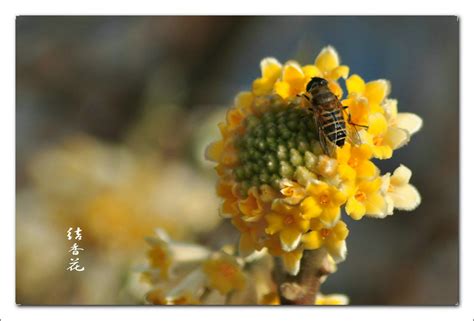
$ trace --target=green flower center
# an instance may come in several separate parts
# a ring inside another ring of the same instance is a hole
[[[278,189],[282,178],[293,179],[297,166],[311,167],[309,163],[315,159],[308,159],[308,152],[314,153],[318,146],[316,125],[312,113],[294,105],[287,107],[282,107],[263,113],[260,117],[250,116],[246,119],[245,125],[246,129],[243,135],[234,143],[238,151],[239,165],[233,171],[235,178],[240,184],[242,194],[246,195],[249,188],[266,184]]]

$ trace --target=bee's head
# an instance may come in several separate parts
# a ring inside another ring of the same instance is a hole
[[[310,92],[315,89],[318,88],[326,87],[328,84],[327,80],[324,79],[319,77],[313,77],[308,83],[306,87],[306,91],[309,92]]]

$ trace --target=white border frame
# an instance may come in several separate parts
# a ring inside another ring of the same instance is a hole
[[[2,209],[0,219],[0,320],[88,320],[100,318],[119,320],[148,319],[220,320],[225,317],[226,321],[265,318],[276,320],[295,320],[299,317],[305,317],[309,320],[402,320],[474,320],[474,276],[469,271],[474,271],[473,252],[469,245],[474,244],[474,234],[471,230],[474,225],[474,214],[469,211],[469,202],[472,197],[466,184],[473,179],[472,133],[467,130],[469,121],[474,119],[474,107],[466,94],[470,92],[473,72],[473,36],[474,15],[467,2],[463,6],[461,1],[427,1],[421,2],[398,0],[389,2],[364,0],[354,1],[301,1],[263,2],[244,0],[228,2],[219,2],[208,0],[185,1],[177,0],[166,2],[155,1],[151,4],[132,2],[82,0],[78,2],[52,0],[10,1],[4,0],[1,5],[0,29],[2,49],[0,53],[0,74],[2,93],[2,114],[0,127],[1,133],[0,138],[3,154],[1,158],[1,203]],[[298,308],[244,307],[187,307],[183,308],[169,307],[16,307],[15,302],[15,115],[15,16],[20,15],[123,15],[202,14],[228,15],[245,14],[258,15],[262,14],[367,15],[460,15],[461,27],[461,130],[461,217],[460,222],[461,244],[460,307],[372,307],[316,308],[302,307]]]

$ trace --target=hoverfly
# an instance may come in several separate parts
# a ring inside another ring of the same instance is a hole
[[[347,138],[354,140],[356,144],[360,144],[360,139],[356,130],[354,130],[354,138],[348,136],[343,111],[348,108],[343,106],[337,97],[329,89],[327,80],[317,77],[313,77],[308,83],[306,87],[307,94],[302,95],[311,103],[310,111],[313,112],[318,131],[320,144],[325,154],[329,156],[334,156],[335,147],[342,147]],[[369,127],[352,123],[349,113],[348,118],[348,124],[365,128]]]

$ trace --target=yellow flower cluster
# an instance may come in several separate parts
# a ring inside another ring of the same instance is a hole
[[[140,269],[141,281],[146,285],[147,289],[145,296],[146,303],[157,305],[205,305],[242,304],[277,305],[281,304],[274,278],[272,276],[275,266],[272,258],[265,250],[243,259],[237,256],[232,246],[224,246],[220,251],[213,251],[203,246],[191,243],[184,243],[171,240],[167,234],[161,229],[157,229],[154,236],[146,238],[149,248],[147,252],[147,264]],[[314,305],[345,305],[350,301],[345,295],[339,294],[325,295],[317,293]],[[322,283],[326,279],[321,279]]]
[[[227,295],[244,290],[248,283],[246,274],[243,269],[246,263],[241,259],[232,255],[231,250],[225,248],[214,252],[202,246],[190,243],[173,242],[163,230],[157,229],[155,236],[146,238],[150,247],[147,253],[148,262],[146,266],[142,268],[142,280],[152,286],[146,295],[146,301],[151,304],[164,305],[186,305],[218,303],[224,304]]]
[[[380,171],[371,159],[389,159],[393,152],[407,143],[412,135],[422,127],[422,119],[412,113],[398,113],[396,100],[387,98],[390,92],[390,83],[386,80],[364,81],[358,74],[349,75],[349,67],[340,64],[339,57],[333,47],[325,47],[312,64],[302,66],[292,60],[283,65],[273,58],[266,58],[261,63],[261,77],[253,82],[251,91],[242,92],[237,95],[233,107],[228,110],[225,121],[218,124],[222,138],[210,144],[206,151],[207,158],[217,163],[215,168],[218,175],[217,193],[223,200],[220,212],[222,216],[228,217],[240,232],[240,255],[247,256],[255,250],[267,249],[271,255],[281,257],[287,272],[297,275],[304,250],[325,249],[336,263],[346,259],[346,239],[349,233],[347,226],[341,219],[341,207],[353,219],[358,220],[365,216],[382,218],[393,213],[393,209],[412,210],[420,203],[420,195],[409,182],[411,171],[402,165],[392,174],[380,175]],[[318,141],[318,131],[313,115],[308,109],[308,102],[301,97],[311,77],[321,77],[327,79],[329,88],[347,108],[344,112],[348,134],[344,147],[336,149],[335,155],[325,155]],[[346,97],[338,82],[345,78]],[[352,126],[348,120],[349,114],[353,123],[367,127]]]

